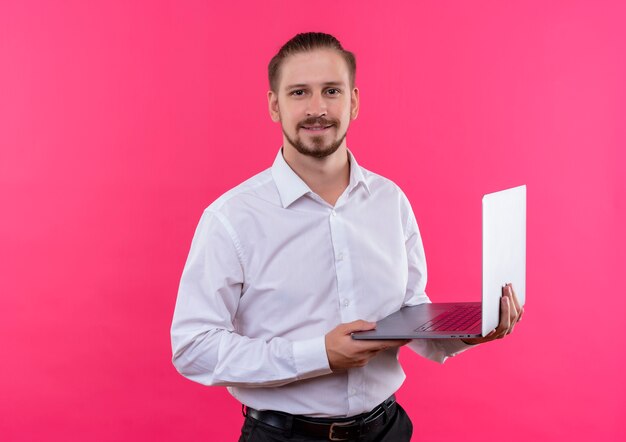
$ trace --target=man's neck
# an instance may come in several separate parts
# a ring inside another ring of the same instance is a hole
[[[292,169],[309,187],[314,192],[331,205],[334,206],[337,200],[348,186],[350,177],[350,164],[347,151],[345,144],[339,147],[333,154],[321,159],[301,154],[294,148],[285,144],[282,150],[284,159]]]

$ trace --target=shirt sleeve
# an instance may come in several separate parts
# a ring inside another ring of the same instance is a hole
[[[424,249],[419,229],[408,199],[402,194],[404,202],[406,220],[405,231],[405,242],[408,266],[408,280],[403,306],[409,306],[431,302],[425,291],[427,279],[427,269]],[[442,363],[448,358],[455,356],[475,345],[465,344],[461,339],[414,339],[407,345],[416,353],[431,360]]]
[[[234,324],[244,284],[244,271],[241,248],[234,231],[224,216],[206,209],[196,230],[181,279],[171,329],[171,338],[174,366],[183,376],[205,385],[259,387],[278,386],[299,380],[331,373],[326,353],[324,336],[298,341],[293,341],[279,337],[267,340],[250,338],[237,333]]]

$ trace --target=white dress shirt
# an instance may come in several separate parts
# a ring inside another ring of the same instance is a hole
[[[325,335],[339,324],[358,320],[377,321],[404,306],[430,302],[425,292],[426,264],[422,242],[416,221],[406,196],[393,182],[360,167],[349,151],[350,175],[349,185],[333,207],[312,191],[286,163],[280,150],[272,166],[224,194],[205,210],[198,225],[181,279],[171,332],[174,365],[183,376],[206,385],[226,386],[235,398],[250,407],[319,417],[356,415],[370,410],[398,390],[406,377],[397,359],[398,348],[381,352],[364,367],[334,373],[330,368],[325,347]],[[439,362],[470,347],[459,340],[417,339],[408,345],[420,355]]]

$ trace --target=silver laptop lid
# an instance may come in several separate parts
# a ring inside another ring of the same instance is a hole
[[[498,326],[500,299],[503,285],[511,282],[521,305],[525,304],[526,262],[526,185],[484,195],[482,201],[482,255],[483,259],[482,266],[482,332],[483,336]]]

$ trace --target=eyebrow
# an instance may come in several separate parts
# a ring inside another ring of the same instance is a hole
[[[296,88],[305,88],[310,86],[307,84],[293,84],[286,87],[286,90],[288,90]],[[331,81],[333,82],[326,82],[321,84],[324,86],[339,86],[343,87],[345,85],[341,82]]]

